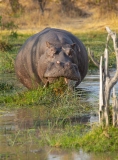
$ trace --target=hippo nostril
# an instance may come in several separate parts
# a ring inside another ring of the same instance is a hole
[[[59,61],[56,61],[56,62],[60,67],[64,68],[64,63]]]
[[[57,61],[57,64],[60,64],[60,61]]]

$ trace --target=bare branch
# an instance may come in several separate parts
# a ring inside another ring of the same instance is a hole
[[[108,64],[108,49],[106,47],[104,53],[104,58],[105,66],[104,67],[105,77],[109,77],[109,73]]]
[[[102,70],[103,72],[102,67],[102,62],[103,64],[102,60],[103,62],[102,57],[102,55],[100,59],[100,64],[99,68],[100,72],[100,85],[99,98],[99,111],[102,111],[103,103],[104,105],[103,100],[103,77],[102,72],[103,74]]]
[[[116,124],[118,127],[118,100],[117,98],[116,105],[116,122],[117,120]]]
[[[113,40],[114,49],[116,53],[117,55],[118,53],[118,44],[117,46],[118,41],[116,35],[116,33],[112,32],[114,31],[111,31],[109,27],[106,27],[106,29],[108,33],[109,37],[110,35]]]
[[[116,33],[112,32],[109,27],[106,27],[106,29],[108,33],[111,37],[113,39],[113,43],[116,56],[116,65],[117,67],[116,72],[114,76],[110,81],[109,85],[110,91],[112,87],[117,83],[118,79],[118,49],[117,40]]]
[[[115,88],[113,88],[113,103],[112,108],[113,106],[112,110],[113,114],[112,112],[113,116],[112,114],[113,118],[113,126],[116,126],[117,122],[117,115],[116,111],[117,107],[117,99],[115,91]]]
[[[88,53],[90,58],[96,67],[97,66],[99,69],[99,63],[97,61],[96,59],[95,61],[94,54],[88,47]]]
[[[110,35],[108,33],[107,37],[106,48],[108,48],[108,44],[110,39]]]

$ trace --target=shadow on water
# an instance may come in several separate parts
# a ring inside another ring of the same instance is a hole
[[[110,153],[96,154],[83,152],[82,150],[77,151],[73,150],[67,150],[48,147],[43,147],[38,143],[37,139],[41,139],[40,133],[41,131],[42,125],[44,130],[47,129],[45,123],[45,122],[40,116],[40,112],[39,108],[24,108],[10,111],[0,111],[0,160],[32,160],[100,160],[98,159],[105,160],[114,160],[118,159],[118,153]],[[81,101],[84,102],[92,104],[95,106],[95,104],[98,104],[99,81],[99,76],[97,75],[88,75],[84,81],[80,84],[76,90],[77,94],[81,97]],[[94,115],[87,115],[83,117],[71,117],[71,121],[73,124],[77,123],[96,122],[98,121],[98,117]],[[19,86],[22,84],[17,84],[17,82],[13,74],[8,78],[1,78],[3,83],[7,79],[7,80],[9,84],[13,81],[18,88],[23,87]],[[32,133],[33,135],[36,139],[32,137]],[[64,120],[68,122],[68,119]]]

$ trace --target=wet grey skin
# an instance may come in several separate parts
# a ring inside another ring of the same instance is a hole
[[[72,80],[75,87],[80,84],[82,80],[83,80],[87,73],[88,67],[88,55],[85,47],[81,41],[79,39],[69,32],[64,30],[53,28],[45,28],[44,30],[32,36],[28,39],[26,41],[21,48],[18,54],[17,55],[15,62],[15,68],[16,74],[21,83],[23,83],[27,88],[31,89],[38,88],[39,85],[43,85],[46,86],[53,82],[61,77],[65,77],[64,78],[65,83],[70,84]]]

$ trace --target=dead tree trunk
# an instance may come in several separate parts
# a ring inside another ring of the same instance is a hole
[[[104,71],[104,79],[103,84],[104,82],[104,89],[103,87],[104,91],[103,93],[104,105],[105,110],[104,112],[105,116],[104,114],[105,122],[106,126],[108,126],[110,122],[110,117],[109,106],[110,96],[111,90],[117,82],[118,80],[118,49],[117,40],[116,33],[112,32],[109,27],[106,27],[106,29],[108,33],[106,47],[104,57],[105,66]],[[108,68],[108,43],[110,38],[112,38],[113,42],[114,49],[116,56],[116,70],[115,74],[111,79],[110,76]],[[112,119],[113,121],[113,117],[112,115]]]
[[[118,106],[118,101],[117,97],[115,93],[115,88],[113,88],[113,101],[112,108],[112,112],[113,120],[112,118],[113,126],[114,126],[118,125],[118,112],[117,114]]]
[[[105,48],[104,57],[105,58],[101,57],[100,64],[100,87],[99,102],[99,121],[101,124],[104,120],[105,122],[105,123],[108,127],[109,123],[109,107],[110,91],[111,91],[109,87],[109,83],[110,79],[108,67],[108,50],[109,49]],[[104,68],[103,65],[103,60],[104,62]]]
[[[99,68],[100,74],[100,83],[99,96],[99,123],[101,123],[101,120],[102,122],[104,115],[103,117],[103,112],[102,111],[104,110],[104,106],[103,95],[103,73],[102,75],[103,71],[103,62],[102,64],[103,60],[103,58],[101,55]]]
[[[106,126],[109,126],[110,122],[111,112],[109,105],[110,99],[110,94],[112,89],[118,80],[118,46],[117,42],[118,43],[116,35],[116,33],[112,32],[109,27],[106,27],[106,30],[108,33],[106,47],[104,53],[104,57],[101,57],[99,66],[100,74],[100,85],[99,102],[99,123],[101,124],[105,123]],[[110,38],[112,38],[113,42],[113,44],[116,56],[116,70],[115,74],[111,79],[108,66],[108,59],[109,55],[108,50],[108,43]],[[114,103],[112,109],[112,122],[113,126],[117,125],[118,123],[118,114],[116,114],[116,110],[118,110],[118,102],[116,97],[115,99],[115,92],[114,95]],[[94,59],[94,58],[90,51],[89,53],[92,61],[94,61],[94,64],[98,65]],[[103,67],[103,63],[104,61],[104,65]]]

